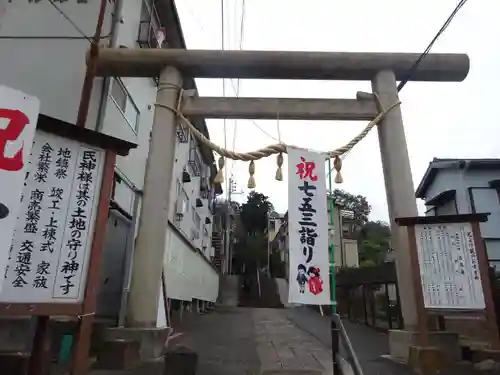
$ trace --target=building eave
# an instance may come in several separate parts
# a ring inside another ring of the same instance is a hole
[[[446,190],[429,199],[425,201],[425,205],[428,206],[434,206],[434,207],[443,205],[455,199],[456,195],[456,190],[452,189],[453,190]]]
[[[430,162],[425,173],[420,182],[416,190],[415,194],[416,198],[423,199],[425,199],[425,195],[435,176],[437,172],[436,171],[432,166],[433,162]]]
[[[425,199],[427,191],[440,169],[457,169],[478,170],[493,170],[497,169],[500,170],[500,159],[444,159],[434,158],[430,163],[423,177],[416,190],[415,194],[416,198]]]

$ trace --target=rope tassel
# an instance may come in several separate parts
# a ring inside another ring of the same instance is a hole
[[[334,180],[335,182],[335,183],[339,184],[343,182],[343,178],[341,174],[342,162],[342,161],[338,155],[337,154],[334,158],[334,169],[335,169],[337,173]]]
[[[250,174],[247,186],[250,189],[255,189],[256,185],[254,176],[255,170],[255,164],[253,160],[250,162],[249,169],[249,174]]]
[[[219,167],[215,178],[214,181],[215,184],[219,184],[223,183],[224,179],[223,172],[225,161],[223,156],[221,156],[218,160],[218,167]]]
[[[278,167],[276,172],[275,179],[278,181],[283,181],[283,174],[282,170],[283,160],[283,154],[281,153],[279,153],[277,157],[277,165]]]

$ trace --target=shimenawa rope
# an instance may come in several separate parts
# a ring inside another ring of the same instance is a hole
[[[255,166],[254,161],[277,153],[277,165],[276,180],[282,181],[283,177],[282,169],[283,161],[283,153],[287,153],[287,147],[297,147],[282,143],[270,145],[257,150],[243,153],[235,152],[219,146],[206,137],[184,116],[181,110],[181,106],[184,93],[183,89],[177,86],[170,84],[162,84],[157,91],[174,87],[180,91],[176,107],[174,108],[162,103],[155,103],[155,106],[165,108],[171,110],[183,124],[185,124],[199,142],[220,155],[218,162],[218,171],[214,181],[216,183],[223,183],[223,170],[225,162],[224,158],[228,158],[233,160],[250,161],[249,170],[250,177],[248,183],[248,188],[256,188],[254,176],[255,172]],[[327,152],[327,158],[334,158],[334,167],[337,173],[334,181],[342,184],[343,180],[341,173],[342,161],[339,157],[349,151],[362,140],[379,121],[389,112],[402,103],[399,101],[384,109],[378,94],[373,94],[376,101],[378,112],[377,116],[367,124],[363,130],[349,142],[343,146],[332,151]]]

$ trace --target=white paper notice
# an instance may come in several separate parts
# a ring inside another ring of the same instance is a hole
[[[105,151],[78,142],[37,130],[22,199],[20,214],[17,222],[8,263],[5,274],[4,287],[0,295],[0,301],[11,303],[76,303],[82,301],[85,285],[101,182]]]
[[[471,225],[467,223],[453,223],[447,224],[416,225],[415,230],[418,256],[425,308],[436,309],[479,310],[485,309],[485,303],[477,255]]]

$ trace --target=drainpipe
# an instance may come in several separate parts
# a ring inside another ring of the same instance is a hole
[[[118,326],[122,328],[125,324],[128,300],[129,292],[130,288],[133,264],[133,257],[135,245],[135,235],[138,218],[139,208],[139,202],[142,195],[142,191],[137,189],[134,186],[133,190],[136,195],[135,196],[132,214],[132,222],[129,228],[127,235],[124,270],[123,281],[123,286],[118,321]]]
[[[111,78],[105,77],[102,83],[102,90],[97,117],[95,130],[98,132],[102,131],[106,110],[106,105],[110,90],[111,84]],[[110,37],[109,48],[115,48],[117,47],[119,23],[123,23],[122,14],[124,0],[116,0],[113,13],[112,19],[112,23],[110,33]]]
[[[337,218],[339,234],[339,246],[341,263],[341,267],[346,265],[346,259],[344,246],[343,239],[344,239],[343,232],[343,219],[342,215],[341,210],[339,207],[337,210]]]

